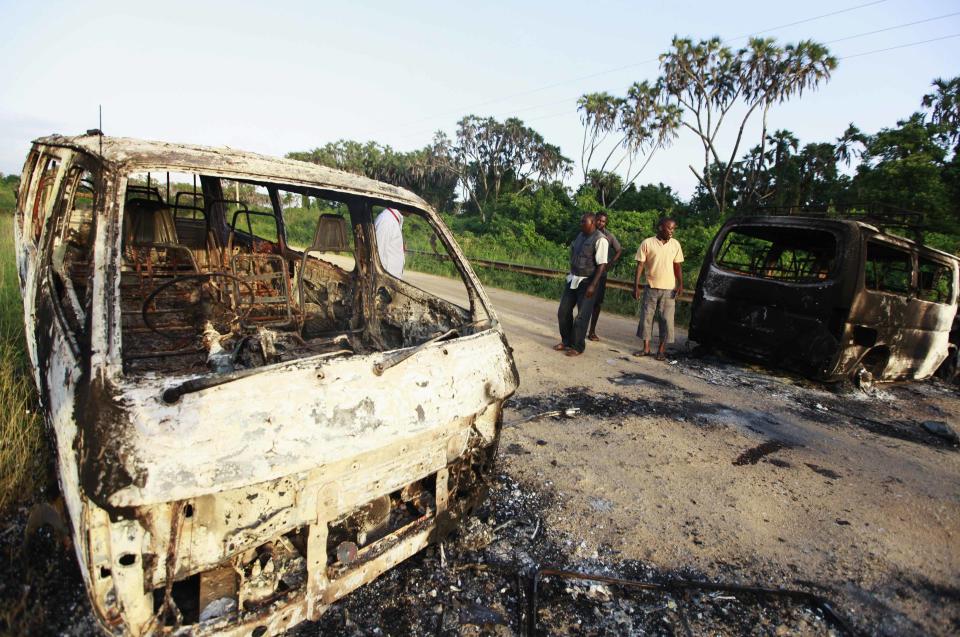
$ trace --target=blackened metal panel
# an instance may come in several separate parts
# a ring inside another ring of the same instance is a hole
[[[704,262],[698,282],[692,310],[690,338],[705,344],[714,344],[746,356],[770,362],[819,378],[832,378],[838,360],[843,329],[856,280],[849,272],[858,272],[859,254],[858,235],[855,223],[822,219],[784,218],[739,218],[728,221],[717,234]],[[721,246],[728,233],[735,228],[776,228],[803,231],[814,230],[831,233],[837,242],[836,261],[828,278],[821,281],[801,283],[764,278],[721,268],[716,263]]]

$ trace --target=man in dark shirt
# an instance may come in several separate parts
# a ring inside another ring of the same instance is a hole
[[[588,339],[592,341],[598,341],[600,340],[596,333],[596,327],[605,295],[605,287],[609,270],[613,268],[620,259],[622,252],[622,248],[620,243],[613,234],[607,230],[608,216],[607,212],[600,212],[596,214],[596,228],[608,241],[609,248],[613,253],[608,266],[601,276],[596,293],[594,297],[594,304],[588,334]]]
[[[587,325],[592,313],[593,301],[599,281],[607,267],[608,242],[605,236],[596,231],[594,213],[586,213],[581,218],[581,230],[571,246],[570,269],[558,310],[558,320],[561,342],[554,346],[555,350],[563,352],[568,356],[578,356],[584,352]],[[575,320],[573,314],[574,308],[578,309]]]

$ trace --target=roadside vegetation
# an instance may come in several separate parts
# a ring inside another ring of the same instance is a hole
[[[16,505],[35,500],[38,493],[44,492],[49,480],[45,437],[42,419],[37,410],[36,393],[25,351],[22,304],[17,277],[13,246],[13,214],[15,199],[16,177],[0,175],[0,513]]]
[[[757,38],[741,49],[731,49],[715,39],[696,42],[678,37],[660,59],[660,74],[653,80],[634,83],[620,94],[605,92],[586,94],[577,101],[584,133],[577,176],[573,162],[523,121],[468,115],[460,120],[453,138],[438,132],[430,143],[417,151],[400,152],[379,143],[342,140],[287,156],[369,176],[413,190],[442,212],[468,256],[563,269],[582,213],[604,210],[610,213],[609,228],[624,245],[623,257],[611,276],[632,279],[635,252],[643,238],[653,235],[656,219],[669,214],[679,222],[676,236],[684,247],[684,287],[693,288],[706,249],[719,226],[731,216],[758,214],[803,214],[812,211],[830,216],[883,216],[906,211],[919,213],[925,244],[956,254],[960,247],[960,78],[933,80],[927,95],[917,95],[917,110],[877,132],[862,131],[853,122],[833,139],[802,141],[788,129],[770,127],[780,103],[800,99],[829,81],[838,62],[823,45],[807,40],[781,46],[771,39]],[[679,136],[693,136],[704,148],[702,165],[694,157],[689,168],[698,185],[687,200],[662,184],[642,184],[642,170]],[[551,297],[559,296],[561,282],[477,268],[485,283]],[[612,290],[606,309],[631,314],[637,306],[625,293]],[[444,271],[414,256],[415,267]]]

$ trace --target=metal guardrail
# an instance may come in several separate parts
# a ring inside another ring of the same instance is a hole
[[[467,258],[471,263],[478,266],[519,273],[546,278],[558,278],[565,277],[568,272],[564,270],[559,270],[523,264],[519,264],[474,258]],[[634,280],[608,278],[606,284],[608,288],[618,289],[632,294],[634,286]],[[408,250],[404,251],[414,255],[431,257],[443,260],[450,260],[449,255],[417,250]],[[688,303],[693,301],[693,293],[685,289],[676,300]]]

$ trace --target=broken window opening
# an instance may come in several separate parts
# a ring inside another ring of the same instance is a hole
[[[373,206],[374,240],[373,258],[377,260],[381,274],[378,280],[376,301],[383,341],[390,349],[415,346],[439,338],[446,338],[453,334],[463,336],[489,327],[483,306],[474,296],[464,273],[455,265],[456,261],[448,246],[423,214],[416,210]],[[402,237],[397,237],[394,222],[398,213]],[[428,281],[429,273],[445,275],[443,280]],[[384,258],[391,260],[390,269],[384,265]],[[386,227],[377,228],[377,220]],[[428,292],[422,288],[427,287],[436,292]]]
[[[908,251],[874,241],[867,241],[867,256],[865,266],[865,287],[870,290],[901,295],[909,295],[911,288],[912,272],[911,255]]]
[[[725,237],[714,262],[722,269],[760,278],[792,283],[813,283],[825,281],[833,277],[837,256],[837,241],[832,233],[821,230],[794,228],[741,227],[731,229]]]
[[[468,288],[462,274],[453,264],[454,262],[448,248],[436,231],[424,216],[415,212],[403,214],[402,236],[405,257],[404,270],[404,280],[408,279],[406,272],[420,272],[430,274],[443,274],[459,282],[459,285],[444,286],[441,298],[467,311],[471,306],[471,300]],[[385,208],[374,206],[372,216],[375,220]],[[390,274],[384,267],[384,273]]]
[[[91,171],[81,166],[73,166],[66,178],[63,193],[55,211],[55,222],[49,256],[50,271],[56,293],[55,302],[59,303],[68,328],[76,339],[87,337],[86,319],[89,314],[89,280],[92,268],[94,248],[96,217],[94,212],[100,196],[98,177]]]
[[[226,217],[231,235],[235,235],[235,241],[242,241],[251,246],[258,252],[280,253],[281,228],[277,212],[273,206],[269,189],[264,185],[242,182],[226,179],[220,179],[221,189],[225,196],[234,199],[224,200]]]
[[[284,189],[277,190],[292,260],[293,289],[302,313],[302,332],[305,338],[314,338],[318,336],[359,331],[363,322],[363,315],[356,292],[355,272],[356,268],[355,237],[347,204],[304,189]]]
[[[32,237],[35,244],[39,243],[47,213],[52,203],[54,190],[56,186],[62,162],[59,158],[51,156],[44,156],[42,160],[44,167],[41,173],[34,198],[31,219],[31,225]]]
[[[356,266],[354,233],[351,229],[349,209],[345,203],[332,199],[281,189],[278,193],[288,245],[293,249],[307,252],[311,262],[315,259],[319,259],[345,273],[353,272]]]
[[[378,286],[371,308],[365,312],[359,277],[376,275],[357,263],[363,224],[351,225],[371,210],[374,216],[385,209],[303,186],[239,180],[171,171],[167,199],[148,171],[129,175],[124,199],[122,258],[123,368],[129,373],[145,372],[229,374],[265,365],[320,354],[358,354],[420,345],[442,334],[466,335],[489,326],[484,320],[472,320],[474,306],[482,307],[472,296],[464,274],[453,265],[449,248],[420,211],[405,211],[408,224],[403,230],[420,262],[453,271],[460,285],[446,286],[439,296],[401,282]]]
[[[40,154],[33,149],[28,156],[21,174],[17,201],[18,222],[22,230],[24,219],[24,213],[27,208],[29,196],[32,191],[30,187],[33,176],[40,159]]]
[[[949,304],[953,302],[953,281],[952,270],[946,265],[921,257],[918,260],[918,297],[922,300],[936,303]]]

